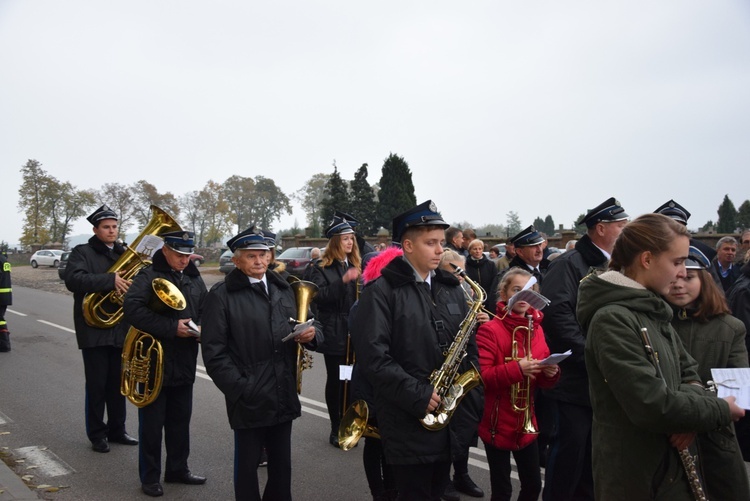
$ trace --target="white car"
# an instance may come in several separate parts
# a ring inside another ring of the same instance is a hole
[[[34,269],[41,265],[44,266],[58,267],[63,251],[61,250],[39,250],[32,255],[30,259],[30,264]]]

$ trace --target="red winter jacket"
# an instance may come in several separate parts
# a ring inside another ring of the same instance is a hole
[[[528,327],[528,319],[513,313],[506,314],[504,302],[497,302],[497,316],[479,327],[476,337],[479,353],[480,368],[485,390],[485,404],[482,420],[479,426],[479,436],[486,443],[500,449],[509,450],[520,450],[536,440],[537,435],[521,432],[524,413],[513,411],[510,399],[511,384],[523,382],[524,378],[519,363],[514,361],[506,361],[512,354],[512,331],[519,326]],[[542,313],[530,307],[527,313],[533,316],[533,333],[531,349],[533,358],[541,360],[549,356],[550,352],[547,346],[541,326]],[[536,387],[551,388],[558,380],[560,376],[559,372],[550,379],[540,372],[532,382],[528,394],[533,395]],[[526,329],[519,329],[515,335],[517,343],[517,356],[522,358],[526,356]],[[532,412],[532,422],[536,428],[536,417]]]

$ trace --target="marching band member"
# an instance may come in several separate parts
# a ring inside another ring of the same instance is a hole
[[[296,388],[296,363],[297,343],[302,343],[313,350],[322,333],[316,322],[294,335],[293,340],[285,341],[293,331],[288,319],[298,317],[294,292],[289,284],[276,273],[267,271],[269,248],[261,232],[252,227],[229,239],[227,245],[234,254],[233,258],[236,268],[228,274],[225,280],[213,287],[206,298],[202,334],[202,352],[207,371],[216,385],[225,395],[229,423],[235,434],[235,455],[234,476],[235,498],[239,500],[291,500],[291,441],[292,421],[301,416],[301,407]],[[264,445],[268,456],[268,480],[261,498],[257,473],[258,464]]]
[[[349,334],[348,323],[349,312],[356,299],[357,281],[360,274],[361,260],[354,231],[349,220],[337,212],[325,233],[329,241],[320,263],[312,270],[311,281],[318,286],[318,291],[313,300],[317,308],[318,318],[323,327],[324,337],[317,351],[324,354],[327,376],[325,391],[325,397],[331,424],[329,443],[338,447],[338,431],[343,411],[343,390],[339,375],[339,366],[346,364],[347,339]]]
[[[540,361],[550,355],[541,326],[542,313],[523,301],[516,302],[510,312],[506,307],[511,297],[523,289],[531,277],[531,273],[518,267],[509,270],[503,277],[499,285],[499,298],[495,317],[478,328],[477,340],[482,378],[485,385],[485,406],[478,432],[484,443],[490,469],[491,489],[491,500],[510,500],[512,493],[510,456],[512,452],[517,467],[521,486],[518,500],[538,500],[542,487],[539,454],[539,449],[535,443],[538,435],[523,429],[525,419],[529,419],[535,429],[537,425],[534,409],[534,391],[536,387],[551,388],[560,377],[559,367],[555,365],[540,365]],[[521,391],[525,394],[525,400],[519,407],[530,406],[530,415],[515,410],[510,388],[514,385],[525,385],[528,377],[529,385]],[[528,332],[529,314],[532,321],[532,332]],[[526,353],[527,346],[531,346],[531,353]],[[516,349],[515,357],[512,348],[515,343]]]
[[[394,217],[392,239],[401,243],[403,256],[392,260],[382,271],[382,275],[363,290],[353,324],[352,334],[358,365],[363,375],[373,387],[378,425],[387,462],[393,466],[399,500],[438,500],[448,483],[451,460],[451,423],[439,430],[426,430],[420,420],[438,408],[441,399],[429,380],[432,371],[441,367],[445,357],[443,353],[451,344],[468,312],[468,307],[458,281],[454,275],[438,269],[447,224],[430,200]]]
[[[196,485],[205,484],[207,478],[191,473],[187,465],[190,448],[190,425],[198,348],[198,339],[187,326],[190,321],[200,324],[202,304],[207,290],[196,266],[191,262],[190,257],[194,250],[194,233],[185,231],[173,231],[161,235],[164,241],[163,247],[154,253],[152,264],[142,269],[136,276],[125,298],[124,313],[126,321],[134,327],[155,337],[163,346],[163,384],[158,397],[150,404],[139,409],[139,473],[143,492],[151,497],[162,496],[163,488],[160,482],[162,438],[166,447],[164,482]],[[153,299],[152,281],[156,278],[164,278],[180,289],[187,303],[185,309],[180,311],[154,312],[149,306]]]
[[[102,205],[86,219],[92,224],[94,234],[87,243],[76,246],[70,254],[65,276],[66,287],[74,294],[74,320],[77,343],[83,358],[85,378],[85,414],[86,432],[94,451],[102,453],[110,452],[109,442],[114,442],[127,445],[137,445],[138,441],[126,432],[126,401],[120,390],[121,355],[123,344],[128,327],[123,321],[112,327],[102,328],[91,326],[86,323],[83,312],[83,299],[89,293],[107,293],[114,290],[122,294],[128,291],[130,283],[117,273],[108,273],[109,269],[126,250],[118,241],[118,217],[108,206]],[[103,421],[106,407],[107,422]]]

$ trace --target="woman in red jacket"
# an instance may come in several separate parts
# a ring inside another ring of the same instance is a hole
[[[510,456],[511,451],[516,462],[521,485],[518,500],[537,500],[542,488],[538,449],[534,443],[537,437],[537,433],[524,430],[525,412],[515,410],[511,397],[511,389],[513,385],[525,386],[528,377],[529,387],[523,390],[530,409],[530,421],[536,429],[536,420],[533,410],[533,396],[536,388],[550,388],[558,381],[560,373],[558,365],[540,365],[540,361],[550,355],[541,326],[542,313],[522,300],[514,304],[512,311],[508,311],[506,305],[512,296],[523,289],[531,277],[530,273],[520,268],[513,268],[505,274],[498,288],[499,298],[496,317],[479,327],[477,334],[480,366],[485,389],[485,404],[482,420],[479,426],[479,436],[483,440],[490,468],[492,500],[510,500],[512,494]],[[531,344],[531,356],[527,358],[526,349],[530,315],[532,323]],[[515,358],[512,353],[514,339],[516,343]]]

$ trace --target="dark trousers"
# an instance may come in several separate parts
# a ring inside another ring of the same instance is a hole
[[[139,471],[141,484],[152,484],[160,481],[161,467],[162,435],[164,439],[166,451],[165,475],[176,476],[181,476],[189,471],[187,462],[190,450],[190,441],[189,428],[192,410],[193,388],[192,384],[177,386],[164,386],[156,400],[152,403],[139,409]]]
[[[485,443],[485,450],[490,470],[491,490],[491,500],[511,501],[512,493],[510,456],[512,452],[516,464],[521,485],[518,500],[523,501],[534,501],[538,500],[542,487],[539,459],[539,448],[537,442],[534,442],[522,449],[514,451],[502,450]]]
[[[92,441],[104,438],[117,438],[125,434],[126,408],[125,397],[120,394],[121,348],[110,346],[83,348],[82,353],[85,375],[85,413],[86,431],[88,438]],[[103,420],[106,406],[107,421]]]
[[[381,440],[373,437],[365,437],[364,441],[363,460],[363,465],[370,490],[373,497],[381,496],[388,491],[395,490],[395,481],[391,467],[386,463]]]
[[[588,500],[594,500],[591,454],[592,446],[591,439],[592,411],[590,407],[557,401],[557,434],[551,445],[545,473],[545,484],[543,494],[543,501]]]
[[[345,364],[345,356],[331,355],[324,355],[327,377],[325,387],[325,397],[331,425],[331,430],[337,434],[343,412],[343,402],[342,398],[343,392],[343,383],[339,378],[339,366]]]
[[[291,442],[292,420],[278,425],[258,428],[235,430],[235,453],[234,472],[235,500],[243,501],[291,501]],[[261,451],[264,445],[267,451],[268,461],[267,469],[268,479],[261,498],[257,472]]]
[[[443,462],[426,464],[394,465],[393,470],[395,476],[398,493],[397,501],[438,501],[448,485],[451,462]]]

